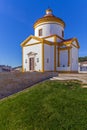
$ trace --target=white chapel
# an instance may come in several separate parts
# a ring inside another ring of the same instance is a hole
[[[28,71],[40,71],[38,72],[52,71],[57,72],[55,71],[62,72],[78,72],[78,56],[79,44],[77,39],[75,38],[64,39],[64,32],[65,24],[63,20],[53,15],[53,13],[51,9],[47,9],[46,12],[46,14],[41,18],[37,20],[34,24],[34,35],[35,36],[31,35],[21,43],[22,49],[22,70],[23,72]]]

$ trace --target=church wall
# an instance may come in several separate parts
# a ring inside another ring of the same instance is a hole
[[[37,43],[38,43],[38,40],[32,39],[30,40],[28,40],[30,41],[25,44],[27,45]]]
[[[38,36],[38,30],[41,29],[43,30],[43,36],[39,36],[42,37],[44,37],[56,34],[56,35],[60,35],[58,36],[62,37],[62,30],[64,30],[64,28],[60,25],[56,23],[51,23],[53,22],[49,23],[44,23],[35,28],[35,36]]]
[[[58,38],[57,37],[57,42],[62,42],[62,39]]]
[[[44,39],[52,42],[54,42],[54,37],[49,37]],[[62,40],[59,38],[57,38],[57,42],[61,42]]]
[[[41,71],[42,69],[42,52],[41,54],[42,48],[42,44],[37,44],[39,45],[36,45],[24,47],[24,53],[23,51],[24,55],[24,68],[25,71],[29,71],[29,59],[30,57],[34,57],[35,62],[34,66],[36,71]],[[30,52],[38,53],[34,56],[35,55],[32,55],[30,56],[26,55]],[[37,58],[39,58],[39,62],[37,62]],[[27,59],[27,63],[25,63],[25,62]]]
[[[68,50],[62,50],[64,51],[60,51],[60,67],[64,67],[68,66]]]
[[[78,71],[78,48],[77,48],[73,46],[72,45],[71,54],[71,70],[74,71]]]
[[[50,71],[54,70],[54,46],[50,46],[46,44],[44,44],[44,70],[46,71]]]
[[[57,72],[58,71],[70,71],[70,67],[68,65],[68,50],[61,50],[60,53],[60,66],[59,68],[57,64]],[[57,59],[57,63],[58,63],[58,57]]]
[[[52,42],[54,42],[54,37],[48,37],[50,38],[46,38],[44,39]]]

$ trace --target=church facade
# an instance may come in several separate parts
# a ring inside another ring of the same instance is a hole
[[[64,32],[65,24],[63,20],[53,15],[52,11],[51,9],[47,9],[46,12],[46,14],[41,18],[37,20],[34,24],[34,31],[35,35],[34,36],[32,35],[30,36],[21,43],[22,49],[22,71],[38,71],[43,72],[48,71],[52,71],[57,72],[55,71],[62,72],[78,72],[78,56],[79,44],[77,39],[75,38],[64,39]]]

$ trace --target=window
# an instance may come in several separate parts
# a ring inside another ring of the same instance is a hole
[[[64,37],[64,31],[62,29],[62,37]]]
[[[37,58],[37,62],[39,62],[39,58]]]
[[[39,29],[38,34],[40,36],[42,36],[42,29]]]

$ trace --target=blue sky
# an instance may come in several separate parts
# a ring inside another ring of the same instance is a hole
[[[26,39],[29,35],[34,34],[33,25],[36,20],[41,17],[45,14],[45,10],[49,7],[53,10],[53,14],[58,17],[59,17],[64,20],[66,24],[65,31],[65,39],[74,37],[78,37],[77,38],[80,44],[79,56],[87,56],[87,13],[87,0],[0,0],[0,65],[2,64],[14,66],[17,66],[22,64],[22,51],[20,45],[22,41]]]

